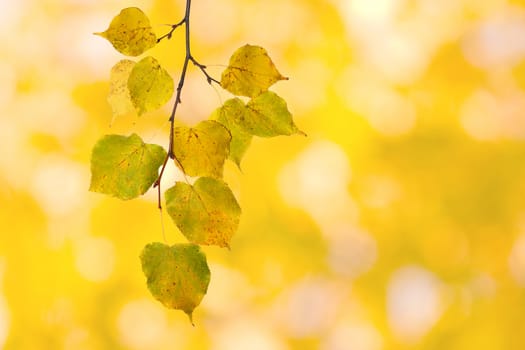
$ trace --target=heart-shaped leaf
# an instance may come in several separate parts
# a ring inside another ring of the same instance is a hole
[[[173,135],[173,149],[177,164],[186,175],[193,176],[206,176],[222,178],[224,162],[228,155],[231,138],[230,132],[221,123],[211,120],[201,121],[197,126],[191,128],[185,127],[175,127]]]
[[[135,198],[145,193],[152,185],[158,177],[158,169],[163,163],[167,155],[166,151],[160,145],[150,144],[145,144],[137,134],[133,134],[128,137],[120,135],[107,135],[101,138],[95,145],[92,152],[91,161],[91,182],[89,190],[114,196],[121,199],[126,200]]]
[[[233,194],[225,182],[214,178],[202,177],[197,180],[193,186],[179,181],[175,186],[167,190],[165,194],[166,202],[166,210],[185,237],[192,243],[208,245],[217,245],[221,247],[229,247],[230,241],[238,227],[241,210]]]
[[[141,115],[146,112],[155,110],[161,107],[169,101],[174,91],[174,84],[173,80],[166,70],[160,66],[159,62],[155,58],[148,56],[139,61],[133,68],[129,76],[127,85],[129,90],[131,100],[139,115]]]
[[[198,245],[192,244],[177,244],[170,246],[157,242],[146,245],[142,252],[140,257],[143,271],[147,279],[147,286],[153,296],[168,308],[182,310],[188,315],[192,323],[192,315],[193,311],[200,303],[206,293],[210,280],[210,271],[206,261],[206,257]]]

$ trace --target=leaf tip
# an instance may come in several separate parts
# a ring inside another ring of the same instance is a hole
[[[184,312],[186,313],[192,326],[195,327],[195,324],[193,320],[193,310],[189,311],[185,310]]]
[[[307,137],[308,135],[303,131],[298,128],[295,124],[294,122],[293,125],[292,125],[294,133],[299,135],[302,136]]]
[[[239,161],[235,160],[234,161],[234,162],[236,165],[238,169],[242,174],[243,172],[243,170],[241,166],[240,159]]]
[[[308,137],[308,135],[303,131],[299,129],[297,129],[296,133],[301,136]]]

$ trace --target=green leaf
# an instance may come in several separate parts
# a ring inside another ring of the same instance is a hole
[[[288,79],[279,73],[271,59],[264,48],[257,46],[245,45],[234,52],[230,59],[229,65],[222,74],[221,79],[221,86],[235,95],[254,97],[265,91],[277,81]]]
[[[148,56],[139,61],[133,68],[128,80],[128,87],[133,105],[137,109],[139,116],[146,112],[155,110],[159,108],[169,101],[174,91],[174,84],[173,80],[166,70],[162,68],[155,58]]]
[[[158,169],[163,163],[167,154],[165,150],[160,146],[153,144],[145,144],[137,134],[133,134],[128,137],[120,135],[107,135],[101,138],[95,145],[92,152],[91,161],[91,182],[89,190],[114,196],[121,199],[126,200],[135,198],[145,193],[152,185],[158,177]]]
[[[184,127],[175,127],[173,137],[173,149],[177,164],[186,175],[193,176],[206,176],[222,178],[224,163],[228,155],[231,138],[230,132],[221,123],[211,120],[201,121],[197,126],[192,128]]]
[[[126,115],[130,113],[134,113],[135,109],[132,103],[128,87],[128,79],[135,64],[135,62],[130,60],[125,59],[120,61],[112,67],[110,75],[110,89],[108,97],[108,103],[110,104],[113,114],[113,119],[119,116]]]
[[[244,155],[251,142],[252,135],[244,130],[242,126],[243,121],[246,117],[247,111],[245,104],[240,99],[236,98],[228,100],[219,108],[213,113],[211,118],[215,119],[225,126],[231,133],[231,138],[229,154],[229,158],[236,163],[239,168],[242,158]]]
[[[207,291],[210,279],[210,271],[204,254],[198,245],[192,244],[178,244],[171,246],[156,242],[146,245],[142,252],[140,257],[143,271],[147,279],[147,286],[153,296],[168,308],[182,310],[188,315],[192,323],[192,315],[193,311],[200,303]]]
[[[271,137],[280,135],[305,134],[294,124],[291,113],[287,110],[287,105],[284,99],[283,99],[273,92],[267,91],[250,100],[247,105],[248,114],[240,123],[246,131],[254,135],[262,137]]]
[[[156,36],[153,31],[148,18],[139,8],[134,7],[130,7],[122,10],[111,22],[109,27],[106,31],[99,33],[93,33],[109,40],[116,50],[125,55],[132,56],[137,56],[156,45]]]
[[[166,202],[166,210],[184,236],[192,243],[208,245],[217,245],[221,247],[228,247],[231,239],[238,227],[241,210],[233,194],[225,182],[213,178],[203,177],[197,180],[193,186],[185,183],[179,182],[173,187],[167,190],[165,194]]]

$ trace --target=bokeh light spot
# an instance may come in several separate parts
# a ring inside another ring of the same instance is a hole
[[[70,213],[77,209],[85,203],[86,193],[86,188],[88,188],[88,178],[84,167],[66,159],[58,157],[49,157],[41,160],[34,172],[33,178],[32,189],[34,194],[44,211],[51,215],[62,215]]]
[[[353,16],[367,22],[378,22],[382,23],[387,22],[393,17],[400,2],[399,0],[377,0],[372,2],[365,0],[344,1],[347,11]]]
[[[122,344],[132,349],[159,348],[159,344],[162,344],[163,336],[167,330],[167,320],[163,309],[157,302],[147,299],[145,300],[137,300],[127,303],[122,309],[117,320],[117,324],[120,337]]]
[[[95,282],[99,282],[107,279],[110,277],[114,267],[115,257],[115,250],[113,244],[109,239],[102,237],[87,237],[76,240],[76,248],[75,265],[80,274],[86,279]]]
[[[521,234],[516,240],[512,248],[508,261],[510,271],[512,276],[518,285],[525,288],[525,235]]]
[[[239,8],[232,0],[202,0],[192,4],[192,13],[199,15],[199,19],[192,22],[192,34],[201,41],[213,44],[223,42],[231,38],[239,25]]]
[[[379,350],[383,349],[383,342],[381,334],[375,327],[367,323],[347,322],[346,321],[336,325],[331,331],[327,338],[321,343],[320,350]]]
[[[497,67],[508,67],[514,65],[522,60],[525,55],[525,12],[522,8],[514,7],[510,7],[504,11],[493,14],[488,18],[480,23],[470,34],[466,36],[462,46],[465,57],[469,62],[475,66],[487,69]]]
[[[333,271],[343,276],[354,278],[368,271],[373,265],[377,258],[377,243],[370,235],[347,225],[343,225],[343,227],[335,228],[338,232],[330,235],[328,238],[329,243],[328,262]]]
[[[368,71],[362,71],[354,67],[348,67],[341,77],[338,86],[340,95],[347,107],[365,118],[373,129],[385,136],[398,136],[403,135],[411,131],[415,126],[417,119],[417,112],[414,102],[393,88],[380,77],[374,76],[374,72]]]
[[[477,90],[463,104],[460,117],[461,124],[466,132],[475,139],[482,141],[495,141],[502,138],[517,139],[525,139],[525,120],[521,112],[525,109],[525,92],[517,90],[513,91],[508,91],[504,94],[499,95],[485,90]]]
[[[10,316],[9,311],[6,300],[1,293],[1,288],[0,289],[0,348],[4,348],[3,347],[6,341],[9,333],[10,321]],[[2,286],[3,278],[5,267],[5,259],[0,256],[0,288]]]
[[[359,188],[361,199],[363,204],[370,208],[386,208],[394,201],[398,199],[401,195],[401,189],[399,184],[395,180],[388,176],[371,174],[364,181],[363,185]]]
[[[305,208],[320,225],[333,223],[342,219],[352,218],[356,216],[356,207],[348,192],[347,187],[350,180],[350,166],[347,156],[340,146],[329,141],[316,141],[303,151],[296,159],[285,166],[282,170],[279,177],[279,185],[282,196],[290,205]]]
[[[343,299],[348,289],[348,285],[343,285],[321,278],[306,278],[293,285],[282,293],[281,297],[277,301],[275,306],[276,312],[283,328],[286,329],[290,336],[297,338],[310,337],[318,335],[327,330],[333,322],[337,314],[338,306]]]
[[[218,264],[210,264],[210,269],[212,272],[213,277],[210,282],[206,297],[203,300],[201,306],[213,314],[217,314],[222,318],[229,314],[237,314],[246,307],[252,296],[255,293],[244,276],[239,272]]]
[[[411,266],[401,268],[394,272],[389,283],[387,293],[387,315],[390,326],[395,336],[400,340],[407,343],[416,343],[425,335],[426,335],[439,319],[443,310],[441,291],[441,283],[437,277],[431,272],[419,267]]]
[[[246,316],[241,315],[223,323],[223,325],[212,331],[212,342],[211,349],[214,350],[282,350],[288,349],[283,340],[266,325],[260,321],[252,319]]]

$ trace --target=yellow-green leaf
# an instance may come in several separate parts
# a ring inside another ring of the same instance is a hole
[[[230,144],[229,158],[236,163],[239,168],[242,158],[244,155],[251,142],[252,135],[244,130],[241,125],[246,117],[247,111],[245,104],[240,99],[237,98],[228,100],[219,108],[214,112],[211,118],[215,119],[225,126],[230,132],[232,138]]]
[[[223,168],[225,160],[228,156],[229,147],[231,138],[229,131],[219,122],[211,120],[201,121],[197,126],[192,128],[184,127],[175,127],[173,137],[173,151],[176,159],[176,163],[184,173],[190,176],[207,176],[221,178],[223,173]]]
[[[210,271],[204,254],[198,245],[192,244],[177,244],[170,246],[157,242],[146,245],[142,252],[140,257],[143,271],[147,279],[147,286],[153,296],[168,308],[182,310],[188,315],[191,322],[193,311],[200,303],[207,291],[210,279]]]
[[[167,154],[165,150],[160,146],[153,144],[145,144],[137,134],[133,134],[128,137],[120,135],[107,135],[103,137],[96,143],[92,152],[91,161],[91,182],[89,190],[114,196],[121,199],[126,200],[135,198],[145,193],[152,185],[158,177],[158,169],[163,163]]]
[[[234,52],[230,59],[229,65],[222,74],[221,79],[221,86],[235,95],[254,97],[265,91],[277,81],[288,79],[279,73],[271,59],[264,48],[257,46],[249,45],[245,45]]]
[[[163,69],[155,58],[148,56],[139,61],[133,68],[128,79],[128,86],[131,100],[139,115],[141,115],[146,112],[155,110],[161,107],[168,102],[173,94],[174,88],[173,80],[164,68]]]
[[[294,123],[291,114],[288,110],[286,101],[273,92],[267,91],[250,100],[246,106],[248,111],[247,115],[240,123],[246,131],[254,135],[262,137],[269,137],[281,135],[304,134]]]
[[[135,64],[135,62],[130,60],[125,59],[120,61],[112,67],[110,75],[110,89],[108,97],[108,103],[110,104],[113,114],[113,119],[119,116],[130,114],[135,112],[135,109],[132,103],[128,87],[128,79]]]
[[[134,7],[130,7],[122,10],[112,21],[109,27],[106,31],[99,33],[95,33],[111,42],[115,49],[125,55],[132,56],[137,56],[156,45],[157,39],[153,31],[148,18],[139,8]]]
[[[185,183],[179,182],[173,187],[167,190],[165,194],[166,202],[166,210],[184,236],[192,243],[208,245],[217,245],[221,247],[229,247],[230,241],[238,227],[241,210],[232,192],[225,182],[213,178],[203,177],[197,180],[193,186]]]

